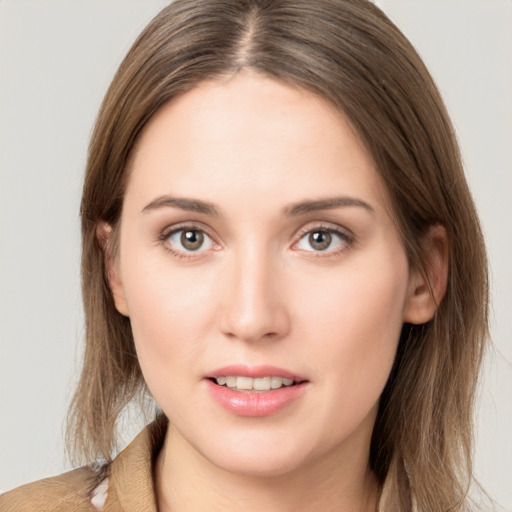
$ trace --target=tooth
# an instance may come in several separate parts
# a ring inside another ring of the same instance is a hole
[[[249,377],[242,376],[238,376],[236,379],[236,387],[241,390],[249,390],[253,389],[253,378]]]
[[[271,389],[277,389],[281,387],[283,383],[283,379],[281,377],[277,377],[273,376],[272,378],[271,376],[271,381],[270,386],[271,384]]]
[[[267,391],[271,389],[271,377],[264,377],[260,378],[256,378],[254,379],[253,388],[256,390]]]
[[[295,382],[291,379],[274,376],[270,376],[255,378],[244,376],[222,376],[215,379],[218,385],[227,385],[229,388],[241,390],[247,390],[268,391],[272,389],[278,389],[284,386],[290,386]]]

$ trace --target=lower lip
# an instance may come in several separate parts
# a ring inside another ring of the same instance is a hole
[[[239,416],[258,417],[268,416],[276,413],[285,408],[299,398],[306,390],[307,382],[266,392],[245,392],[235,391],[227,387],[218,385],[208,379],[206,382],[207,388],[214,399],[227,410]]]

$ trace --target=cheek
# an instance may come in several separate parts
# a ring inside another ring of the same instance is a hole
[[[301,331],[307,332],[306,337],[314,343],[315,358],[304,346],[304,356],[307,355],[314,372],[328,391],[325,395],[325,406],[331,408],[335,402],[348,413],[345,417],[359,418],[367,413],[376,403],[388,378],[395,356],[403,321],[403,310],[407,289],[408,269],[405,257],[400,263],[380,259],[377,266],[364,265],[347,269],[305,300],[300,308],[307,313],[308,322],[303,322]]]
[[[138,257],[133,251],[132,256],[124,261],[123,281],[138,358],[145,379],[151,391],[157,396],[162,388],[169,389],[171,380],[174,388],[182,382],[181,375],[194,373],[193,362],[197,360],[204,349],[204,340],[211,328],[212,320],[212,292],[205,275],[199,270],[195,272],[174,271],[165,258]]]

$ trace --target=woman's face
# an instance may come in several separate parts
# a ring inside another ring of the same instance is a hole
[[[313,94],[259,76],[243,73],[229,80],[206,82],[161,108],[146,126],[137,145],[123,207],[118,254],[110,281],[119,311],[130,317],[139,361],[149,389],[171,422],[170,433],[192,454],[219,467],[244,474],[279,475],[319,460],[347,461],[356,456],[366,460],[379,397],[392,367],[401,328],[409,313],[414,288],[408,262],[393,221],[386,192],[368,153],[343,115]]]

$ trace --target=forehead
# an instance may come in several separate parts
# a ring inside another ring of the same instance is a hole
[[[268,194],[269,189],[281,189],[283,199],[288,195],[299,194],[320,195],[346,193],[363,193],[372,195],[382,201],[386,200],[384,189],[371,157],[349,121],[343,114],[317,95],[261,76],[243,72],[230,79],[203,82],[190,91],[168,102],[149,121],[138,140],[132,161],[128,191],[148,195],[155,194],[158,187],[170,188],[173,192],[195,197],[199,194],[210,199],[214,193],[229,190],[238,194]],[[338,186],[345,190],[334,190]]]

